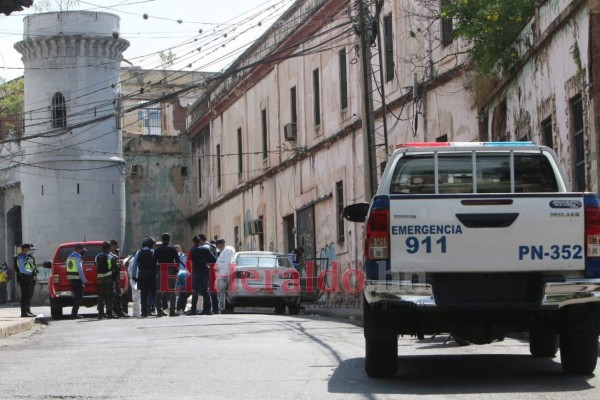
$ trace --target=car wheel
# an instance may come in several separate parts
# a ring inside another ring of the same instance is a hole
[[[563,370],[568,373],[578,375],[588,375],[592,374],[596,367],[598,356],[598,343],[599,335],[595,335],[577,336],[566,333],[560,335],[560,350],[561,362]]]
[[[231,304],[227,298],[226,298],[223,312],[226,313],[233,313],[235,307]]]
[[[554,333],[550,332],[543,332],[537,330],[529,332],[529,344],[530,352],[534,357],[543,358],[550,358],[555,357],[558,350],[558,335]]]
[[[398,358],[398,340],[397,339],[383,340],[373,340],[365,339],[365,371],[369,377],[380,378],[388,378],[392,377],[396,374]]]
[[[461,337],[454,334],[452,334],[452,337],[454,341],[457,345],[463,347],[463,346],[467,346],[471,343],[469,341],[464,339]]]
[[[51,315],[54,320],[62,319],[63,317],[63,310],[62,306],[51,306]]]
[[[285,314],[286,307],[285,303],[281,302],[282,303],[278,303],[275,307],[275,314],[281,315]]]
[[[300,311],[300,304],[292,304],[288,306],[290,316],[291,315],[299,315]]]

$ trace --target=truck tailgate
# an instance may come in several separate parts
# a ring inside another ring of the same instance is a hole
[[[412,196],[396,195],[390,196],[390,259],[394,261],[390,267],[393,272],[506,272],[567,270],[584,270],[584,239],[585,223],[583,201],[583,194],[579,193],[532,194],[449,196]]]

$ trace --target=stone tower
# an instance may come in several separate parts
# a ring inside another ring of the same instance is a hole
[[[58,244],[66,241],[107,240],[114,238],[122,242],[124,237],[125,203],[124,166],[118,108],[120,65],[122,53],[130,44],[120,37],[119,17],[110,13],[74,11],[30,15],[24,18],[24,38],[14,46],[21,53],[24,65],[25,99],[25,134],[22,142],[21,189],[23,196],[22,220],[23,241],[36,244],[36,258],[40,261],[51,258]]]

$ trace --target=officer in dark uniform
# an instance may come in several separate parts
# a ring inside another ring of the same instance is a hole
[[[110,252],[110,243],[104,242],[102,245],[102,251],[96,256],[95,261],[97,273],[98,297],[98,319],[101,320],[104,316],[109,319],[113,318],[114,281],[112,277],[114,268],[116,268],[116,259]],[[106,303],[106,313],[105,315],[104,307]]]
[[[132,267],[132,278],[137,284],[140,291],[141,303],[141,318],[148,317],[149,313],[149,294],[156,292],[156,280],[157,266],[153,249],[155,242],[151,237],[146,237],[143,241],[141,249],[134,256]]]
[[[165,316],[161,306],[163,302],[163,298],[166,297],[169,303],[169,316],[175,316],[176,297],[174,291],[166,292],[161,292],[161,279],[166,277],[161,276],[162,270],[161,272],[160,264],[175,264],[175,266],[169,267],[168,272],[169,276],[176,276],[179,269],[180,260],[179,255],[175,247],[170,244],[170,235],[166,233],[161,236],[162,244],[155,249],[154,256],[159,269],[157,275],[157,295],[156,299],[157,309],[157,317]],[[171,290],[175,290],[174,286]]]
[[[32,313],[30,308],[34,285],[34,275],[37,270],[34,259],[31,255],[31,244],[25,243],[21,245],[21,251],[17,257],[16,262],[17,279],[18,281],[21,293],[20,303],[21,309],[21,317],[32,317],[36,316]]]
[[[124,311],[123,302],[123,292],[120,286],[120,277],[121,265],[122,261],[119,256],[119,251],[118,242],[113,238],[110,242],[110,254],[114,257],[116,265],[113,269],[112,274],[114,295],[114,299],[113,304],[114,314],[118,317],[125,317],[127,316]]]
[[[197,315],[197,304],[199,295],[203,296],[203,306],[202,315],[213,315],[212,306],[212,299],[209,290],[210,279],[209,264],[216,262],[216,257],[209,246],[205,234],[200,234],[192,239],[194,246],[191,251],[192,265],[192,287],[193,291],[190,315]]]

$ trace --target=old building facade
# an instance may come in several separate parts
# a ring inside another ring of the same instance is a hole
[[[189,115],[195,185],[192,202],[196,212],[190,219],[193,231],[224,238],[241,250],[269,250],[287,252],[297,246],[305,248],[307,258],[325,258],[346,270],[359,267],[362,249],[362,227],[341,220],[342,208],[348,204],[365,199],[365,164],[375,166],[375,181],[379,178],[388,156],[398,143],[439,139],[468,141],[478,138],[477,112],[464,88],[466,72],[464,57],[457,54],[460,43],[438,44],[442,25],[434,22],[440,6],[430,11],[430,4],[397,0],[386,2],[380,10],[373,6],[365,10],[366,18],[380,20],[380,37],[371,36],[373,53],[369,59],[373,72],[370,76],[374,107],[373,158],[366,164],[362,129],[365,92],[362,75],[357,3],[350,1],[298,1],[245,53],[224,73],[224,78],[193,106]]]
[[[261,249],[285,252],[297,246],[304,247],[309,258],[327,258],[346,269],[360,266],[362,246],[362,225],[345,222],[339,216],[344,205],[364,200],[369,189],[365,174],[375,181],[380,178],[387,159],[397,144],[418,141],[532,140],[552,146],[560,156],[577,190],[597,190],[596,119],[593,82],[596,72],[593,33],[598,31],[597,1],[542,1],[537,6],[534,18],[526,26],[517,45],[520,61],[516,70],[498,82],[482,82],[465,54],[469,44],[452,37],[452,21],[440,17],[441,2],[436,0],[367,2],[366,19],[378,21],[378,36],[370,36],[367,42],[372,54],[368,64],[372,67],[366,85],[362,74],[358,1],[297,1],[224,75],[221,81],[192,107],[189,117],[194,179],[192,231],[225,238],[241,250]],[[369,147],[375,149],[370,158],[364,149],[365,93],[373,93],[373,124]]]

